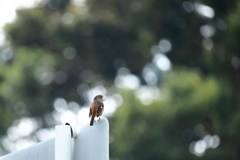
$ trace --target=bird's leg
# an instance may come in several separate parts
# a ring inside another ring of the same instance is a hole
[[[99,116],[98,122],[101,118]]]

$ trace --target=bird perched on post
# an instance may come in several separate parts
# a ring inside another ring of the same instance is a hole
[[[104,106],[103,102],[104,100],[102,95],[97,95],[93,100],[93,101],[90,107],[89,117],[91,117],[90,126],[92,126],[94,122],[95,117],[99,117],[99,121],[100,120],[100,116],[103,114]]]

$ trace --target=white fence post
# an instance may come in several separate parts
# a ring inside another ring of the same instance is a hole
[[[84,126],[79,132],[75,140],[73,154],[73,160],[109,160],[109,127],[108,120],[105,118],[101,118],[101,120],[97,122],[92,126]]]
[[[72,160],[72,138],[71,127],[68,125],[59,125],[55,127],[55,160]]]

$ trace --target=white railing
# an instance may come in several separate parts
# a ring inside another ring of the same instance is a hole
[[[92,126],[87,125],[81,128],[78,133],[75,132],[75,128],[72,128],[68,125],[60,125],[55,127],[55,134],[56,132],[55,138],[50,139],[19,151],[0,157],[0,160],[109,160],[109,126],[107,118],[103,118]]]

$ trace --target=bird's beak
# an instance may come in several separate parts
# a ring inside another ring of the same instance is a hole
[[[105,99],[101,99],[104,101],[105,101]]]

